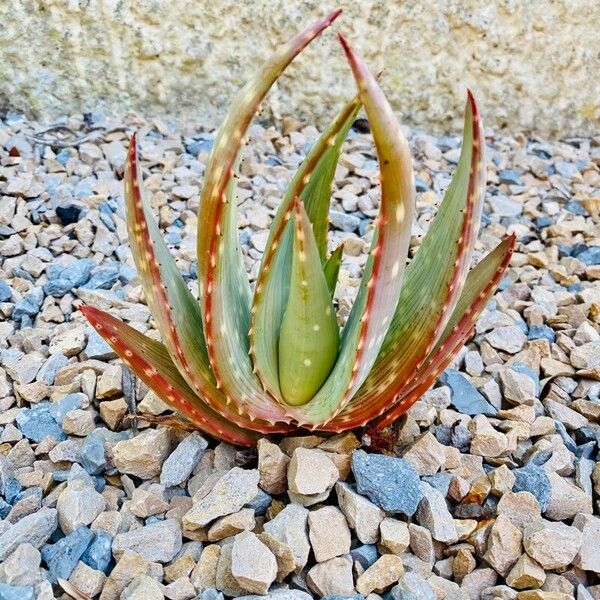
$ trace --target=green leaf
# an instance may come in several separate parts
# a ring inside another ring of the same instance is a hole
[[[408,144],[382,91],[362,60],[356,56],[343,37],[339,36],[354,74],[375,141],[381,174],[381,199],[377,230],[356,300],[343,332],[340,352],[332,373],[312,401],[289,411],[300,424],[314,428],[331,419],[348,403],[367,375],[378,353],[389,325],[389,315],[393,313],[397,303],[410,240],[410,233],[414,210],[414,178]]]
[[[295,229],[289,299],[282,323],[279,341],[279,375],[283,400],[290,405],[301,405],[311,400],[329,374],[337,356],[339,341],[339,329],[329,289],[324,275],[318,250],[310,222],[301,202],[297,199],[295,203]]]
[[[324,268],[324,273],[331,296],[333,297],[337,283],[344,249],[343,244],[340,244],[332,253],[326,262]]]
[[[373,368],[352,402],[355,411],[368,411],[379,396],[389,397],[389,389],[398,389],[409,382],[420,367],[441,334],[457,302],[465,280],[478,230],[485,186],[485,169],[483,129],[474,100],[470,93],[467,104],[461,157],[439,210],[414,258],[408,266],[400,296],[392,322]]]
[[[213,410],[227,414],[235,423],[247,422],[238,415],[239,407],[234,404],[229,408],[230,401],[216,386],[216,382],[210,367],[207,350],[203,334],[200,307],[191,294],[162,237],[145,197],[138,157],[136,135],[131,139],[125,173],[125,195],[127,223],[132,254],[140,275],[146,299],[170,356],[187,382],[206,402]],[[264,413],[251,428],[261,431],[269,431],[277,417],[284,418],[280,407]]]
[[[284,420],[281,406],[265,393],[259,380],[253,372],[253,367],[249,354],[249,303],[246,286],[242,282],[246,275],[240,254],[237,230],[232,233],[235,217],[234,199],[230,194],[234,168],[247,129],[262,100],[272,85],[295,56],[341,13],[338,9],[298,34],[276,51],[237,94],[216,137],[205,175],[198,220],[198,275],[205,337],[212,369],[219,385],[227,396],[240,404],[243,410],[254,417],[261,418],[274,413],[277,420]]]
[[[473,328],[479,316],[493,295],[509,263],[514,248],[515,238],[513,234],[504,240],[469,272],[460,298],[440,338],[419,370],[408,382],[387,388],[387,396],[379,395],[373,398],[371,403],[365,403],[358,407],[353,400],[343,412],[326,426],[329,431],[338,431],[353,427],[363,426],[380,415],[383,415],[369,426],[369,431],[375,431],[392,423],[408,410],[434,382],[442,371],[447,367],[471,334]]]
[[[248,446],[254,445],[260,436],[256,433],[242,429],[207,406],[188,385],[171,359],[164,345],[144,335],[108,313],[89,306],[79,308],[91,324],[103,337],[129,368],[168,405],[185,416],[188,420],[204,432],[233,444]]]
[[[317,140],[290,183],[271,225],[265,252],[257,280],[253,306],[252,328],[250,337],[253,361],[258,374],[265,387],[277,398],[281,398],[281,391],[279,386],[278,345],[279,332],[288,299],[293,240],[293,228],[289,220],[293,210],[294,197],[301,198],[312,226],[320,256],[324,258],[327,242],[327,233],[331,188],[342,145],[361,105],[357,98],[345,105],[330,125]]]

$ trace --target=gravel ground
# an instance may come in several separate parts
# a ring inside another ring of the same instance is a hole
[[[427,392],[398,424],[395,457],[365,453],[355,435],[293,437],[276,444],[263,439],[256,455],[185,432],[138,423],[134,429],[126,416],[134,409],[162,415],[168,408],[126,372],[107,345],[88,327],[78,309],[82,301],[106,308],[141,330],[154,334],[127,243],[121,182],[127,135],[135,128],[142,129],[141,146],[147,188],[179,265],[195,289],[195,232],[199,190],[212,133],[171,131],[162,121],[145,122],[136,115],[115,123],[93,115],[65,119],[65,130],[42,131],[37,124],[9,114],[0,129],[0,599],[74,598],[205,600],[266,594],[280,600],[329,596],[393,600],[464,599],[600,599],[600,238],[600,138],[550,142],[520,135],[509,137],[488,132],[488,191],[476,259],[511,231],[518,235],[517,251],[499,291],[478,323],[475,335],[434,389]],[[250,279],[255,279],[271,216],[286,183],[318,132],[288,119],[279,128],[254,126],[239,185],[240,229]],[[331,211],[332,246],[345,239],[344,262],[336,295],[342,317],[347,314],[362,268],[378,203],[377,172],[370,136],[353,130],[339,166]],[[460,139],[409,132],[416,163],[419,214],[414,239],[426,230],[458,159]]]

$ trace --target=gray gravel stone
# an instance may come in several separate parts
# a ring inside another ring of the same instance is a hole
[[[135,552],[150,561],[164,563],[172,561],[182,547],[182,537],[180,523],[174,519],[165,519],[125,533],[121,533],[114,537],[112,547],[113,553],[118,556],[127,551]]]
[[[48,508],[45,507],[32,514],[25,516],[16,523],[8,527],[4,532],[0,534],[0,561],[4,561],[20,544],[26,543],[30,544],[36,548],[40,548],[50,537],[54,532],[58,526],[56,509]]]
[[[352,455],[352,470],[356,479],[358,492],[365,495],[378,506],[387,511],[411,516],[416,512],[418,504],[423,495],[418,475],[413,466],[403,459],[380,455],[368,454],[361,450],[355,450]]]
[[[207,447],[208,442],[196,432],[194,432],[185,438],[170,455],[163,464],[160,479],[161,483],[166,487],[172,487],[180,484],[187,480]]]

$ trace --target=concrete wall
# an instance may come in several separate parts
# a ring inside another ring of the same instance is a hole
[[[120,113],[130,110],[216,125],[228,99],[273,47],[325,11],[322,1],[311,0],[0,0],[0,102],[2,107],[24,111],[45,121],[67,113],[98,110]],[[600,130],[600,1],[594,0],[338,0],[345,12],[333,28],[344,31],[374,69],[386,68],[383,85],[405,121],[433,131],[458,129],[466,86],[472,87],[480,101],[488,124],[515,130],[531,129],[546,136],[588,133]],[[295,114],[322,124],[343,99],[354,93],[353,83],[334,35],[329,31],[297,60],[270,96],[265,108],[277,114]]]

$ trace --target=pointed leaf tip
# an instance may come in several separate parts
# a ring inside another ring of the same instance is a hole
[[[320,257],[310,222],[302,202],[296,197],[294,201],[294,235],[289,298],[281,327],[279,341],[279,373],[282,395],[286,403],[293,406],[303,405],[313,397],[329,374],[337,356],[339,341],[339,331],[327,282],[323,271]]]

